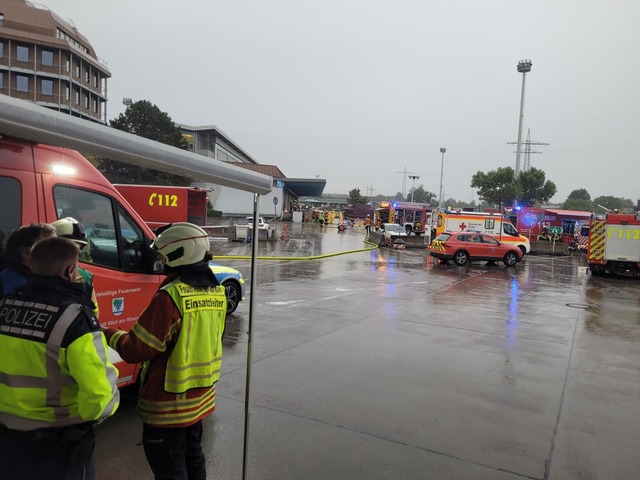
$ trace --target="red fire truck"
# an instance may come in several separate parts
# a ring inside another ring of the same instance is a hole
[[[640,276],[640,213],[632,214],[608,213],[604,216],[598,216],[593,219],[590,226],[589,239],[588,261],[590,270],[594,275],[609,274],[617,274],[631,276]]]
[[[190,222],[201,226],[206,224],[207,214],[208,191],[199,188],[187,187],[138,185],[127,185],[115,184],[116,189],[122,194],[129,203],[152,229],[168,223],[179,222]]]
[[[555,209],[547,209],[531,207],[525,207],[517,211],[517,215],[510,215],[511,220],[515,217],[515,228],[523,235],[527,236],[532,244],[546,240],[550,241],[554,240],[569,244],[575,243],[578,250],[587,250],[588,236],[582,234],[582,227],[590,224],[592,212]]]

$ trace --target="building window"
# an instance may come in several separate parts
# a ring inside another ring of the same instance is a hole
[[[70,89],[68,85],[66,85],[65,88],[65,100],[69,101],[70,99]]]
[[[4,43],[0,41],[0,57],[1,59],[4,55]]]
[[[0,91],[3,88],[4,84],[3,85],[4,73],[2,72],[0,72]]]
[[[77,90],[75,92],[75,101],[76,105],[80,105],[80,92],[81,91]]]
[[[79,64],[77,64],[76,67],[76,77],[79,78],[80,78],[81,68]]]
[[[52,80],[42,79],[41,82],[42,91],[42,95],[51,96],[53,96],[53,82]]]
[[[4,14],[2,13],[0,13],[0,27],[3,27],[4,25]]]
[[[17,48],[17,60],[21,62],[29,62],[29,48],[25,46],[22,46],[18,45]]]
[[[66,72],[70,72],[70,60],[68,57],[66,60]]]
[[[46,50],[42,50],[41,55],[42,53],[42,65],[52,67],[54,64],[54,56],[53,51]]]
[[[29,90],[29,79],[27,76],[21,75],[17,75],[16,78],[16,90],[19,92],[28,92]]]
[[[88,83],[89,83],[90,79],[90,74],[88,68],[85,72],[85,82]]]
[[[89,96],[87,93],[84,98],[85,102],[84,103],[84,107],[85,109],[89,109]]]
[[[98,103],[97,99],[94,99],[93,102],[93,111],[94,113],[98,113]]]

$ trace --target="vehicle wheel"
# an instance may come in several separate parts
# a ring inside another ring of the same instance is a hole
[[[227,314],[233,313],[236,309],[238,305],[241,300],[241,287],[234,281],[230,280],[223,283],[227,300]]]
[[[523,258],[526,253],[526,249],[523,245],[519,245],[518,247],[521,251],[522,255]]]
[[[463,250],[459,250],[461,251],[456,252],[453,257],[453,260],[456,265],[461,266],[467,263],[469,259],[469,256],[467,252]]]
[[[515,252],[511,251],[506,253],[503,260],[506,266],[514,266],[518,261],[518,256]]]

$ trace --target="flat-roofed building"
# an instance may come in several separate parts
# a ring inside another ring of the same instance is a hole
[[[111,75],[106,63],[99,58],[87,38],[79,32],[75,26],[47,8],[24,0],[1,0],[0,5],[0,93],[13,97],[33,102],[40,105],[103,124],[107,124],[107,80]]]
[[[243,163],[258,164],[255,160],[215,125],[192,126],[181,124],[176,124],[182,131],[183,135],[187,141],[189,151],[225,162],[236,163]]]

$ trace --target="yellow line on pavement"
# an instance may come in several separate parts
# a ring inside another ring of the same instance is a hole
[[[257,260],[315,260],[348,254],[370,251],[378,249],[379,245],[366,241],[363,242],[371,246],[365,248],[338,252],[313,256],[299,257],[266,256],[259,256]],[[251,259],[251,256],[245,255],[231,255],[227,256],[213,256],[213,259],[238,259],[242,260]]]

